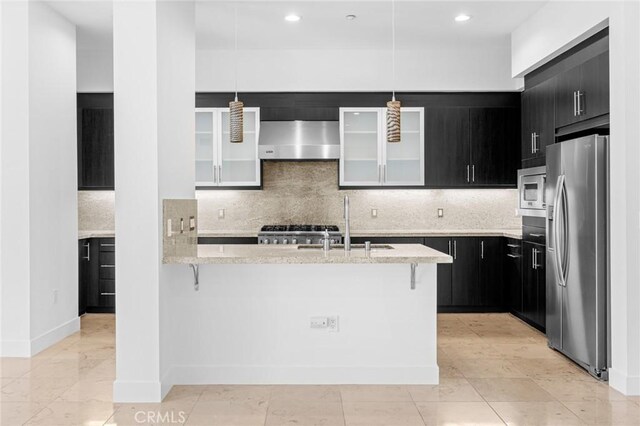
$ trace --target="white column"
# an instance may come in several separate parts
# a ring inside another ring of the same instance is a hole
[[[2,2],[2,123],[0,192],[2,199],[0,217],[0,239],[2,342],[1,352],[3,356],[31,356],[79,329],[78,298],[76,118],[75,27],[43,2]]]
[[[188,268],[172,269],[162,265],[162,198],[193,198],[195,185],[194,167],[195,31],[194,6],[192,2],[133,1],[114,3],[113,19],[114,29],[115,184],[116,190],[116,293],[116,380],[114,384],[114,400],[118,402],[158,402],[170,388],[171,340],[169,328],[170,300],[162,300],[167,285],[188,285],[190,278]]]

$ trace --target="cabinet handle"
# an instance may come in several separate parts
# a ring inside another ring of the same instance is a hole
[[[507,256],[511,258],[518,258],[522,257],[520,255],[516,255],[508,253]]]
[[[87,255],[84,257],[82,258],[85,260],[90,261],[90,243],[86,243],[82,245],[87,249]]]
[[[534,153],[534,154],[538,152],[537,142],[537,138],[538,136],[536,132],[533,132],[532,135],[532,141],[533,149],[532,153]]]
[[[531,233],[530,236],[535,237],[545,237],[545,234],[533,233]]]
[[[508,247],[515,248],[520,248],[520,245],[514,244],[507,244]]]
[[[106,264],[102,265],[101,263],[100,267],[103,268],[115,268],[115,265],[110,265]]]
[[[221,181],[221,177],[222,165],[219,165],[217,169],[218,171],[218,177],[217,181],[218,183],[222,183]]]
[[[449,240],[448,243],[448,255],[451,256],[451,240]]]
[[[484,241],[481,241],[481,259],[484,259]]]
[[[537,269],[537,249],[533,248],[532,251],[532,269]]]
[[[466,165],[466,179],[469,184],[470,181],[470,166],[468,165]]]
[[[454,253],[453,251],[454,255],[453,253],[454,260],[457,259],[457,242],[455,239],[453,243],[454,249]]]
[[[534,133],[531,133],[531,153],[533,154],[535,153],[534,142]]]
[[[103,247],[113,247],[116,245],[112,243],[101,243],[100,246]]]
[[[581,96],[584,94],[580,91],[577,91],[576,97],[577,99],[577,116],[581,116],[583,112],[582,110],[581,101]]]
[[[577,99],[576,94],[578,93],[574,91],[573,94],[573,112],[574,118],[577,114]]]
[[[117,294],[114,292],[101,292],[100,295],[103,296],[114,296]]]
[[[382,165],[383,175],[383,183],[386,183],[387,179],[386,165],[384,164]]]
[[[378,183],[381,184],[382,184],[382,171],[381,173],[382,166],[380,163],[378,166]]]
[[[472,165],[472,182],[475,182],[475,165]]]

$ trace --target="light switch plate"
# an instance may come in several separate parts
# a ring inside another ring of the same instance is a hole
[[[437,210],[437,214],[438,218],[442,218],[444,215],[444,213],[443,208],[438,208]]]
[[[371,211],[371,217],[373,218],[377,218],[378,214],[378,210],[374,208],[372,208]]]
[[[218,212],[218,218],[220,219],[224,219],[225,217],[225,209],[219,209]]]

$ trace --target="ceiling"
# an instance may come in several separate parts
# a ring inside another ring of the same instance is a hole
[[[265,1],[241,1],[236,2],[218,1],[196,1],[196,36],[198,49],[232,49],[234,44],[234,13],[237,7],[238,48],[242,50],[253,49],[388,49],[391,45],[391,1]],[[508,37],[513,30],[541,7],[546,1],[398,1],[396,3],[396,48],[401,49],[418,49],[426,44],[464,44],[484,43]],[[108,0],[62,1],[50,0],[49,4],[78,27],[78,49],[99,49],[110,48],[112,36],[112,3]],[[303,17],[298,23],[285,22],[284,16],[292,12]],[[453,18],[460,13],[471,14],[472,20],[458,24]],[[344,17],[352,13],[358,17],[350,21]]]

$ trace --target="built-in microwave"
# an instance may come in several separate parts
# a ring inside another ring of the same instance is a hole
[[[546,213],[545,193],[546,173],[546,166],[518,170],[518,205],[520,216],[526,216],[545,217]]]

